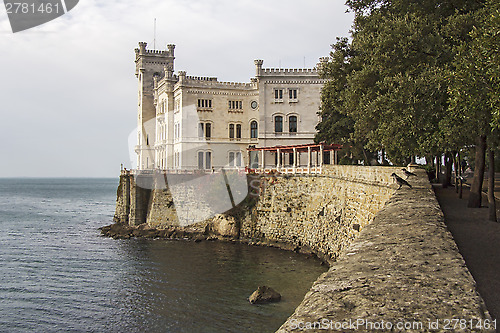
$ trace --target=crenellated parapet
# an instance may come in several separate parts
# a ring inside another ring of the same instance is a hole
[[[254,59],[254,63],[256,67],[256,77],[257,77],[261,76],[263,63],[264,61],[260,59],[256,59],[255,61]]]
[[[171,44],[167,45],[167,50],[147,50],[147,43],[145,42],[139,42],[139,48],[134,49],[137,56],[144,55],[157,56],[155,55],[173,57],[174,53],[175,45]]]
[[[255,82],[246,83],[236,82],[230,82],[218,81],[217,77],[208,77],[190,76],[186,75],[186,71],[179,71],[179,75],[182,79],[178,84],[189,87],[203,88],[222,89],[246,89],[244,90],[253,89],[258,88]]]
[[[307,84],[317,84],[321,85],[324,84],[324,80],[319,78],[319,74],[317,68],[286,68],[282,69],[272,68],[263,68],[264,61],[260,59],[255,59],[254,63],[256,67],[256,75],[251,82],[260,82],[264,84],[268,84],[287,85],[292,84],[296,85]]]
[[[207,77],[191,76],[186,76],[186,78],[190,80],[203,81],[217,81],[217,77]]]
[[[264,84],[279,85],[301,85],[305,84],[308,85],[312,84],[321,85],[325,83],[325,80],[320,78],[317,68],[286,68],[282,69],[272,68],[262,68],[262,61],[258,60],[255,60],[257,74],[256,79]]]
[[[261,71],[261,76],[278,75],[309,75],[313,76],[314,75],[318,75],[316,68],[303,68],[287,69],[265,68]]]
[[[139,48],[135,49],[136,76],[138,76],[141,71],[145,71],[151,69],[155,72],[162,73],[165,67],[171,68],[173,72],[174,64],[174,53],[175,45],[171,44],[167,45],[168,50],[147,50],[147,42],[139,42]]]

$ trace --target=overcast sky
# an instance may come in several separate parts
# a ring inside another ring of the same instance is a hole
[[[223,81],[248,82],[255,72],[253,59],[264,59],[264,67],[298,68],[315,66],[319,57],[328,55],[332,44],[337,36],[348,36],[353,17],[341,1],[321,0],[133,0],[81,0],[77,6],[67,14],[41,26],[13,34],[4,7],[0,7],[0,155],[0,177],[118,177],[121,162],[130,167],[127,138],[136,125],[137,99],[137,84],[135,76],[134,51],[139,41],[148,41],[148,49],[153,48],[154,17],[156,21],[156,49],[165,49],[166,44],[175,44],[175,71],[186,70],[189,76],[214,76]]]

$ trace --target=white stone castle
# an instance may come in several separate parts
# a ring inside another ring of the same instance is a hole
[[[164,51],[146,49],[147,43],[141,42],[135,51],[136,74],[139,83],[138,96],[138,140],[135,149],[137,156],[137,170],[159,169],[163,170],[174,169],[180,170],[234,168],[252,167],[269,163],[293,163],[293,157],[278,159],[273,152],[249,152],[247,148],[312,144],[316,132],[315,127],[319,120],[320,92],[324,82],[318,75],[316,69],[267,69],[262,67],[263,60],[255,60],[256,73],[249,83],[220,82],[214,77],[202,77],[188,76],[184,70],[174,74],[174,45],[168,45]]]

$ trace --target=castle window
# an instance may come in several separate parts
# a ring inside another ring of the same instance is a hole
[[[208,140],[211,138],[211,123],[206,123],[205,126],[205,139]]]
[[[211,123],[207,122],[208,123],[202,123],[199,123],[198,130],[198,137],[199,139],[203,139],[210,140],[211,136]]]
[[[205,169],[210,169],[212,168],[211,153],[210,151],[206,152],[205,153]]]
[[[212,165],[211,156],[211,152],[209,151],[199,151],[198,154],[198,169],[202,170],[203,169],[211,169]]]
[[[252,139],[257,138],[258,134],[258,126],[257,121],[252,121],[250,125],[251,129],[250,130],[250,136]]]
[[[203,139],[204,135],[205,129],[204,130],[205,124],[203,123],[199,123],[198,132],[198,137],[199,139]]]
[[[297,131],[297,116],[291,116],[287,119],[289,119],[289,132],[292,133],[296,133]]]
[[[275,89],[274,92],[274,96],[275,102],[283,102],[283,89]]]
[[[175,123],[174,126],[174,139],[178,140],[179,138],[180,140],[180,125],[179,123]]]
[[[243,102],[241,101],[229,100],[228,103],[228,111],[231,112],[242,112],[243,110]]]
[[[175,105],[175,111],[176,113],[180,111],[180,100],[178,100],[180,99],[176,100]]]
[[[212,100],[210,99],[198,99],[198,103],[197,108],[198,111],[211,111],[212,109]]]
[[[241,139],[241,124],[237,124],[236,127],[236,137],[237,139]]]
[[[202,151],[198,152],[198,169],[203,169],[204,167],[204,154],[206,154]]]
[[[238,138],[236,139],[241,139],[241,124],[236,124],[230,123],[228,129],[229,127],[229,138],[231,139]],[[235,130],[236,128],[236,132]]]
[[[298,90],[296,89],[289,89],[289,102],[295,102],[299,101],[297,100],[298,96]]]
[[[235,158],[236,162],[236,166],[239,167],[241,167],[242,163],[242,159],[241,156],[242,158],[241,152],[236,152],[236,156]]]
[[[228,161],[229,159],[229,166],[232,167],[241,167],[242,165],[242,156],[241,152],[237,151],[239,152],[229,152]]]
[[[275,119],[275,131],[276,133],[280,133],[283,132],[283,117],[281,116],[275,116],[274,121]]]

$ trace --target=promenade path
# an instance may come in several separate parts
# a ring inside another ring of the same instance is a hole
[[[440,184],[434,184],[433,187],[445,217],[445,222],[453,236],[466,263],[477,284],[478,289],[486,304],[491,316],[500,320],[500,223],[488,221],[487,195],[483,195],[483,208],[467,208],[467,203],[469,192],[469,187],[463,187],[463,199],[459,199],[454,187],[443,189]],[[497,215],[500,221],[500,203],[497,199]],[[500,198],[498,190],[500,183],[496,186],[496,198]]]

